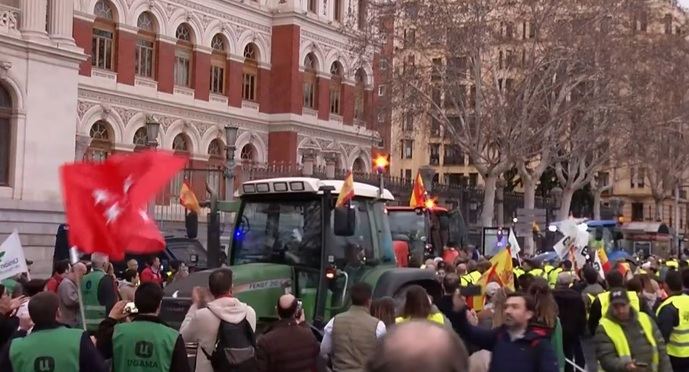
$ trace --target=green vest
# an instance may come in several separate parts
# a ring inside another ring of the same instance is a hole
[[[59,328],[35,331],[25,337],[12,340],[9,353],[12,367],[14,371],[43,372],[79,371],[80,347],[83,330],[58,327]]]
[[[679,324],[671,332],[669,341],[667,344],[667,351],[668,355],[679,358],[689,358],[689,295],[682,295],[672,296],[665,300],[659,307],[657,311],[658,316],[665,305],[672,304],[678,309]]]
[[[513,271],[517,278],[518,278],[526,272],[521,268],[519,267],[515,267]]]
[[[83,301],[85,318],[86,329],[90,331],[96,331],[99,325],[107,316],[105,306],[101,305],[98,299],[98,288],[101,280],[106,274],[100,270],[95,270],[81,278],[81,289]]]
[[[162,324],[149,321],[133,321],[133,322],[117,324],[114,328],[113,339],[113,372],[140,372],[169,371],[172,361],[173,352],[179,335],[177,331]]]
[[[358,306],[351,306],[348,311],[337,315],[333,320],[332,337],[332,351],[331,358],[334,371],[363,371],[368,360],[372,358],[375,354],[378,342],[376,331],[379,320],[370,315],[368,309]]]
[[[602,293],[597,296],[600,302],[601,306],[601,316],[604,317],[606,316],[608,310],[610,298],[610,293],[611,292],[607,291]],[[630,306],[640,313],[641,311],[639,298],[636,292],[629,291],[627,292],[630,302]]]
[[[445,319],[442,313],[438,312],[436,313],[432,313],[427,316],[426,320],[433,322],[440,325],[444,325],[444,319]],[[395,319],[395,323],[398,324],[410,321],[412,319],[409,317],[396,317]]]
[[[539,268],[534,268],[529,271],[530,274],[535,277],[539,277],[544,278],[545,274],[544,270]]]
[[[622,328],[619,324],[604,316],[600,321],[600,325],[613,343],[618,357],[625,357],[632,358],[631,351],[629,344]],[[647,340],[654,350],[652,359],[653,363],[652,370],[657,371],[659,360],[657,345],[653,335],[652,320],[647,314],[638,312],[638,320]]]

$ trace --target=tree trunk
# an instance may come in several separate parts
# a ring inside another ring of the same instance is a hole
[[[481,223],[482,227],[489,227],[493,226],[494,214],[495,199],[497,176],[498,175],[490,174],[484,179],[485,184],[484,189],[484,196],[481,217]]]
[[[559,221],[567,219],[569,215],[571,207],[572,200],[575,190],[570,188],[564,188],[562,193],[560,207],[557,217]]]
[[[655,211],[654,220],[657,221],[663,221],[663,199],[654,199],[655,203]]]
[[[504,213],[504,189],[503,185],[498,182],[496,186],[495,209],[495,215],[498,226],[502,226],[505,222]]]
[[[535,209],[535,195],[537,186],[533,179],[529,179],[523,176],[522,179],[524,190],[524,201],[523,205],[524,209]],[[526,254],[533,254],[534,252],[535,243],[533,238],[533,234],[529,234],[525,239],[524,244],[525,242],[524,250]],[[519,222],[530,224],[535,221],[521,221]]]
[[[596,220],[600,220],[601,218],[601,199],[602,191],[596,191],[594,192],[593,211],[593,219]]]

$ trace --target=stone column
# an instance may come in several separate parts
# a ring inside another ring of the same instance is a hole
[[[78,134],[76,137],[75,148],[75,161],[82,161],[89,146],[92,139],[88,136]]]
[[[316,160],[316,149],[303,149],[302,152],[303,159],[302,162],[302,175],[305,177],[312,177],[314,174],[314,167]]]
[[[20,30],[25,39],[41,39],[47,37],[46,26],[47,2],[46,0],[21,0],[21,26]]]
[[[335,176],[336,166],[338,158],[338,154],[334,152],[328,152],[323,155],[325,156],[324,157],[326,162],[326,179],[335,179]]]
[[[49,0],[49,7],[48,32],[51,38],[59,44],[65,44],[70,46],[74,46],[75,42],[72,36],[73,28],[74,5],[73,0]]]

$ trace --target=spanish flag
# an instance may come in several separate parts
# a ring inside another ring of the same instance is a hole
[[[354,188],[353,175],[351,170],[349,170],[346,176],[336,202],[336,207],[342,207],[351,200],[354,196]]]
[[[603,243],[602,240],[597,248],[597,255],[600,261],[601,266],[603,270],[603,271],[607,273],[611,268],[611,264],[609,260]]]
[[[511,250],[508,246],[490,259],[491,267],[485,272],[482,275],[478,282],[482,289],[482,296],[473,296],[472,301],[473,309],[477,311],[482,309],[485,299],[483,294],[488,283],[493,282],[497,282],[502,287],[515,291],[513,267],[512,262]]]
[[[200,209],[200,205],[198,200],[196,196],[190,187],[187,181],[184,181],[181,186],[179,200],[181,205],[187,209],[199,215]]]
[[[426,191],[425,187],[423,183],[423,179],[418,171],[414,182],[413,189],[411,195],[409,204],[411,208],[421,207],[425,207],[425,203]]]

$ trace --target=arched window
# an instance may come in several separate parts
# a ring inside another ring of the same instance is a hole
[[[258,52],[257,47],[251,43],[245,47],[244,52],[243,78],[242,95],[243,100],[252,101],[256,101],[257,97],[258,73]]]
[[[209,145],[208,149],[208,153],[212,159],[213,158],[223,160],[224,158],[223,152],[224,146],[224,145],[221,140],[217,139],[213,139]]]
[[[172,146],[173,151],[178,152],[187,152],[187,153],[191,151],[190,140],[185,134],[181,133],[174,138]]]
[[[137,76],[149,78],[153,78],[153,67],[155,64],[155,41],[157,28],[154,16],[149,12],[143,12],[139,17],[137,21],[137,26],[139,30],[137,36],[137,40],[135,60],[136,60],[135,72]]]
[[[243,162],[254,162],[256,159],[256,151],[255,147],[251,144],[247,144],[241,149],[240,156],[240,160]]]
[[[110,126],[107,122],[100,120],[95,123],[91,126],[89,133],[91,140],[87,157],[91,160],[99,162],[106,160],[112,149],[112,131]]]
[[[116,53],[115,48],[115,13],[111,4],[105,0],[97,0],[94,10],[96,18],[93,26],[92,47],[91,55],[92,61],[92,66],[103,69],[110,70],[114,70],[114,57]]]
[[[332,114],[341,115],[341,97],[342,85],[343,71],[342,67],[340,63],[336,61],[332,64],[330,69],[331,77],[329,92],[329,96],[330,112]]]
[[[13,104],[9,92],[0,84],[0,186],[5,186],[9,185],[10,158],[11,142],[11,130],[10,121]]]
[[[227,58],[226,50],[227,47],[224,36],[220,34],[216,34],[213,38],[211,44],[212,49],[210,73],[210,92],[218,94],[224,94],[225,90],[225,69]]]
[[[364,100],[365,96],[365,86],[366,76],[364,70],[360,68],[357,72],[355,77],[356,83],[355,89],[354,114],[355,119],[361,120],[365,120],[365,104]]]
[[[304,97],[303,106],[306,108],[317,109],[317,96],[318,98],[316,76],[317,72],[317,60],[313,53],[309,53],[306,57],[304,61],[304,91],[303,93]]]
[[[133,144],[135,145],[135,150],[138,150],[146,148],[148,144],[148,140],[146,127],[141,127],[135,132],[133,140]]]
[[[366,172],[366,167],[365,163],[361,158],[357,158],[354,162],[352,169],[353,173],[358,174],[362,174]]]
[[[191,75],[193,59],[193,33],[190,26],[185,23],[181,23],[176,30],[176,35],[177,41],[175,53],[175,65],[174,67],[175,77],[174,81],[176,86],[187,87],[191,87]]]

